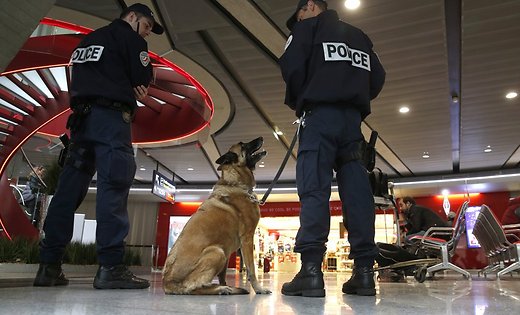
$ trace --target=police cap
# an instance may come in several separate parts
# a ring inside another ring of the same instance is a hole
[[[162,26],[155,20],[154,15],[154,14],[149,7],[143,4],[139,3],[135,3],[125,9],[122,13],[120,17],[126,16],[125,15],[129,12],[134,12],[139,13],[151,19],[153,22],[152,32],[156,34],[162,34],[164,30]]]
[[[294,25],[297,21],[297,15],[300,9],[307,4],[308,0],[299,0],[295,11],[293,15],[287,20],[286,25],[288,29],[292,31],[292,29]],[[325,0],[310,0],[312,1],[316,3],[316,2],[320,2],[327,4]]]

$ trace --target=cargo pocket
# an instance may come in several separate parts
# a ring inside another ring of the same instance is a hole
[[[320,145],[318,139],[313,139],[313,141],[307,141],[299,146],[297,161],[297,176],[298,194],[305,194],[312,191],[318,190],[320,186],[319,169],[319,149]]]
[[[118,149],[114,149],[110,152],[110,156],[108,178],[109,181],[116,186],[129,187],[131,186],[135,175],[136,170],[136,166],[132,150],[129,148],[122,148]]]

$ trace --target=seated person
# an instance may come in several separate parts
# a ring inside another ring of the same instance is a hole
[[[26,208],[31,216],[31,219],[36,227],[39,219],[39,204],[41,200],[42,195],[42,191],[43,186],[41,183],[40,179],[43,175],[44,171],[44,167],[42,166],[35,167],[35,172],[31,172],[31,173],[25,187],[22,192],[22,197]]]
[[[518,197],[510,199],[507,207],[501,219],[501,224],[503,225],[520,224],[520,196]],[[507,230],[508,238],[511,242],[517,242],[520,238],[520,228],[516,228],[512,230],[511,229]]]
[[[406,219],[406,227],[407,231],[406,236],[406,240],[409,241],[411,237],[424,235],[429,228],[434,227],[449,227],[448,223],[442,218],[437,213],[430,209],[422,206],[416,205],[415,200],[411,197],[408,196],[400,199],[399,204],[400,209],[403,211]]]
[[[511,198],[509,201],[508,206],[503,215],[501,219],[501,224],[504,225],[515,224],[519,224],[520,222],[520,196],[515,198]]]

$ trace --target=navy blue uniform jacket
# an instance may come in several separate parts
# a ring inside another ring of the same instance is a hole
[[[285,51],[279,61],[286,87],[285,104],[296,111],[297,117],[301,115],[306,106],[324,104],[339,104],[343,106],[353,106],[359,110],[363,119],[370,113],[370,101],[376,97],[382,89],[386,74],[377,56],[372,49],[373,45],[368,36],[361,30],[349,24],[339,20],[337,12],[333,10],[327,10],[315,17],[303,20],[295,24],[287,42]]]
[[[136,102],[133,88],[140,85],[148,86],[152,78],[152,67],[148,53],[147,43],[125,20],[117,19],[111,23],[88,34],[74,51],[71,57],[71,62],[73,66],[71,88],[71,97],[103,97],[113,101],[123,102],[135,106]]]

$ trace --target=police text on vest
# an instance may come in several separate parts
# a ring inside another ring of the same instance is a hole
[[[345,43],[335,42],[323,42],[323,48],[325,61],[350,61],[351,65],[357,67],[370,71],[370,56],[365,52],[348,47]]]
[[[102,55],[104,47],[102,46],[96,45],[92,45],[87,47],[81,48],[76,48],[73,53],[71,58],[71,62],[74,63],[83,63],[91,61],[95,61],[95,62],[99,61]]]

